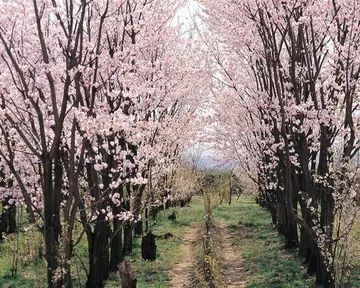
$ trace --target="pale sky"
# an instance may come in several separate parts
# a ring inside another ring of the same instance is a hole
[[[186,22],[191,21],[191,14],[195,12],[198,9],[199,5],[196,1],[192,0],[189,0],[187,4],[184,8],[180,9],[177,16],[178,16],[179,20]]]

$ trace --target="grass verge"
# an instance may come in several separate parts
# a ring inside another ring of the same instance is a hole
[[[232,206],[224,205],[220,206],[214,213],[214,220],[222,220],[226,222],[228,226],[238,237],[235,238],[236,244],[242,249],[242,256],[245,261],[245,268],[249,275],[247,288],[274,288],[315,287],[314,283],[314,279],[308,276],[302,264],[302,259],[296,256],[296,251],[288,251],[283,249],[283,240],[278,235],[277,231],[272,227],[269,213],[265,210],[259,207],[251,197],[241,196],[238,201],[233,201]]]
[[[138,288],[163,288],[170,287],[168,273],[181,258],[180,251],[180,246],[182,243],[182,239],[188,227],[194,222],[202,221],[204,216],[204,210],[202,200],[201,198],[195,198],[189,207],[181,208],[171,208],[158,214],[155,225],[150,228],[155,235],[163,235],[166,233],[170,233],[174,235],[174,237],[168,240],[158,239],[156,240],[157,250],[157,259],[152,262],[141,260],[141,246],[140,239],[136,239],[134,252],[129,258],[132,263],[138,282]],[[176,220],[172,221],[168,220],[168,216],[175,211],[176,215]]]

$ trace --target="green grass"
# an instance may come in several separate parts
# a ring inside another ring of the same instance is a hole
[[[41,244],[42,238],[41,234],[37,232],[29,232],[27,233],[20,233],[18,240],[18,258],[17,273],[13,277],[12,273],[14,265],[14,257],[16,248],[15,244],[16,239],[15,235],[8,236],[8,238],[0,244],[0,287],[7,288],[31,288],[44,287],[44,282],[46,270],[44,261],[38,260],[38,248]]]
[[[296,256],[296,251],[288,251],[283,249],[283,241],[271,225],[271,219],[269,213],[257,205],[251,197],[242,196],[238,201],[233,201],[231,206],[225,204],[221,206],[214,212],[214,220],[223,220],[227,222],[229,228],[239,236],[236,239],[236,244],[240,246],[242,251],[242,256],[245,261],[245,269],[250,275],[247,288],[275,288],[314,287],[314,279],[307,276],[306,271],[301,265],[302,260]]]
[[[137,287],[162,288],[169,287],[169,281],[168,272],[180,258],[180,250],[181,240],[191,223],[202,221],[204,215],[202,199],[197,197],[189,207],[181,208],[171,208],[165,211],[159,212],[155,223],[151,225],[152,232],[156,235],[162,235],[166,233],[174,234],[174,238],[166,240],[156,239],[157,251],[157,260],[152,262],[142,260],[141,255],[141,239],[135,239],[133,253],[129,257],[132,263],[138,283]],[[46,287],[46,273],[45,261],[38,260],[38,249],[41,245],[42,241],[42,235],[38,232],[34,231],[30,231],[25,233],[19,233],[19,259],[17,275],[12,277],[11,273],[13,258],[16,240],[15,235],[11,235],[4,242],[0,243],[0,288],[42,288]],[[84,286],[86,279],[85,273],[81,268],[81,262],[77,257],[73,257],[72,262],[72,269],[73,283],[75,288]],[[79,244],[75,248],[76,253],[87,267],[88,264],[87,253],[87,242],[84,236]],[[107,282],[105,288],[120,288],[119,280],[117,275],[113,274]],[[169,220],[168,217],[174,210],[176,214],[176,221]],[[77,235],[79,231],[76,230],[74,234]]]
[[[133,244],[133,250],[132,254],[128,256],[128,260],[130,260],[136,276],[138,288],[163,288],[170,287],[169,284],[170,279],[168,273],[180,259],[180,247],[182,240],[187,228],[194,222],[202,221],[204,216],[202,198],[195,198],[189,207],[181,208],[172,208],[158,213],[155,223],[151,224],[150,228],[153,233],[159,236],[169,232],[175,236],[169,240],[159,239],[156,240],[157,250],[157,259],[154,261],[144,261],[141,257],[141,239],[135,237]],[[107,282],[105,288],[120,288],[119,280],[117,275],[113,274]],[[81,244],[76,248],[78,253],[83,260],[86,260],[87,246],[83,240]],[[168,216],[174,212],[176,213],[176,221],[169,220]],[[73,281],[76,287],[78,281]],[[84,283],[85,278],[82,282]]]
[[[296,251],[288,251],[282,248],[284,243],[271,224],[271,218],[268,212],[257,205],[251,197],[242,196],[238,201],[233,201],[232,205],[224,204],[215,209],[213,216],[214,221],[224,220],[230,229],[237,234],[236,244],[240,246],[244,260],[245,269],[249,274],[247,288],[290,288],[297,287],[301,288],[314,287],[314,279],[307,276],[305,268],[301,266],[302,260],[296,256]],[[151,225],[151,229],[155,235],[163,235],[171,232],[175,237],[168,240],[157,239],[157,260],[152,262],[141,260],[141,254],[140,239],[135,239],[133,253],[128,257],[132,263],[138,283],[138,288],[164,288],[169,287],[169,278],[168,273],[180,259],[180,245],[188,227],[194,222],[204,221],[204,206],[202,197],[196,197],[188,208],[172,208],[159,213],[155,223]],[[7,288],[41,288],[46,287],[45,280],[45,262],[37,259],[39,245],[42,238],[39,232],[32,231],[20,234],[19,240],[20,256],[17,276],[11,276],[12,258],[15,239],[10,239],[0,244],[0,287]],[[86,280],[85,274],[81,269],[80,260],[74,257],[72,266],[75,288],[83,287]],[[76,248],[76,252],[87,265],[87,246],[85,236]],[[106,284],[106,288],[120,288],[118,276],[114,274]],[[176,214],[176,221],[169,221],[168,217],[174,210]],[[196,249],[196,258],[200,259],[202,246]]]
[[[357,219],[357,221],[354,226],[352,233],[353,240],[351,244],[352,246],[352,251],[354,260],[351,267],[353,272],[350,279],[351,279],[351,283],[353,284],[353,287],[360,287],[360,219]]]
[[[196,198],[189,207],[181,208],[173,208],[159,213],[155,224],[150,228],[155,235],[163,235],[166,233],[170,233],[174,235],[173,239],[165,240],[159,239],[156,241],[157,249],[157,258],[154,262],[143,261],[141,258],[140,240],[136,242],[136,247],[130,258],[132,262],[138,282],[138,288],[161,288],[169,287],[169,281],[168,272],[179,260],[181,256],[180,251],[181,240],[185,233],[187,228],[194,222],[202,221],[204,216],[202,199]],[[174,210],[176,214],[176,221],[171,221],[167,218]]]

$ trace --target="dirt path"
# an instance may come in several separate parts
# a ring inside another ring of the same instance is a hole
[[[194,223],[185,233],[183,240],[183,244],[181,245],[180,250],[181,259],[169,273],[171,279],[170,283],[171,287],[176,288],[181,288],[185,287],[187,288],[191,288],[195,287],[193,282],[195,278],[195,270],[194,255],[193,250],[196,244],[197,236],[198,238],[199,223]]]
[[[222,256],[221,263],[223,268],[222,271],[222,283],[221,288],[245,288],[246,284],[247,274],[243,266],[244,262],[241,256],[241,249],[236,245],[234,243],[235,234],[231,233],[227,228],[225,222],[220,221],[215,223],[216,229],[220,236],[221,234],[221,246],[219,251]],[[195,279],[196,279],[195,274],[194,251],[193,250],[196,245],[196,243],[199,231],[199,223],[194,223],[186,232],[183,239],[183,243],[180,248],[181,259],[169,273],[171,279],[170,284],[172,288],[196,288]]]
[[[231,233],[226,227],[226,223],[222,222],[215,222],[221,232],[222,236],[221,254],[223,259],[222,281],[223,285],[220,287],[227,288],[245,288],[246,284],[247,274],[244,268],[244,261],[241,256],[241,250],[239,246],[234,243],[235,234]]]

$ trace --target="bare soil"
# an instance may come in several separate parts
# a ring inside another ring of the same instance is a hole
[[[169,273],[171,279],[170,283],[171,287],[176,288],[184,288],[182,287],[191,288],[196,287],[194,282],[195,278],[195,263],[194,250],[196,245],[199,229],[199,223],[193,223],[190,228],[186,231],[183,239],[183,243],[180,248],[181,259]]]
[[[241,250],[239,246],[235,244],[235,234],[230,231],[226,228],[226,223],[222,222],[218,222],[214,224],[218,227],[222,236],[221,247],[222,263],[222,285],[219,287],[226,288],[245,288],[246,286],[248,276],[244,268],[244,261],[241,255]]]
[[[235,234],[228,229],[225,222],[214,222],[216,232],[221,240],[219,241],[220,246],[217,252],[217,254],[221,256],[220,262],[221,270],[221,288],[246,288],[246,286],[248,275],[244,268],[244,261],[241,255],[241,249],[235,243]],[[197,244],[199,231],[199,227],[200,223],[194,223],[186,232],[183,239],[183,243],[180,249],[181,259],[169,273],[171,279],[170,284],[172,288],[195,288],[196,271],[194,255],[194,250]]]

